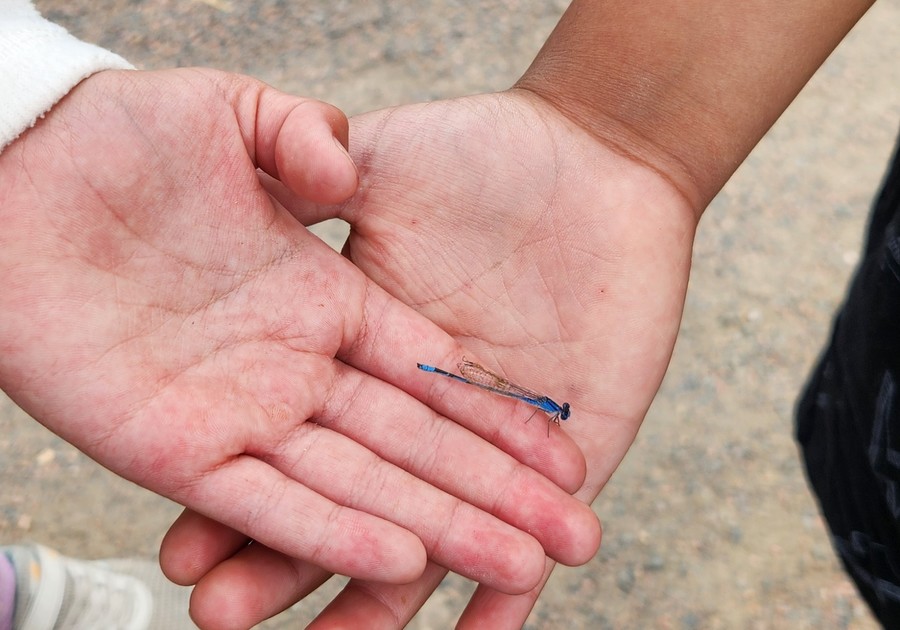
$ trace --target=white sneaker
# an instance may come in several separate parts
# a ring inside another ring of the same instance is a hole
[[[14,545],[0,548],[10,559],[16,574],[16,609],[13,624],[14,630],[176,630],[197,627],[189,620],[188,609],[190,588],[176,586],[166,579],[156,563],[147,560],[127,559],[100,561],[85,561],[68,558],[40,545]]]

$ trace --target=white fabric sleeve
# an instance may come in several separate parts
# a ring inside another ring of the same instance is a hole
[[[121,57],[99,47],[80,41],[61,27],[44,19],[29,0],[0,0],[0,151],[30,127],[79,82],[96,72],[107,69],[128,69],[133,67]]]

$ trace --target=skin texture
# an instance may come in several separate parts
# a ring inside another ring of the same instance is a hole
[[[631,443],[665,370],[676,334],[685,291],[695,219],[684,199],[659,175],[611,151],[526,91],[388,110],[353,121],[354,154],[362,179],[359,193],[339,213],[354,225],[346,254],[386,290],[446,327],[447,331],[488,364],[501,366],[510,380],[541,382],[543,390],[572,404],[572,417],[550,436],[568,435],[580,446],[589,464],[586,479],[575,495],[587,504],[598,494]],[[185,557],[208,558],[185,582],[202,577],[192,599],[192,614],[209,627],[239,627],[252,620],[249,616],[216,623],[213,619],[229,597],[250,609],[273,614],[319,584],[327,575],[310,565],[260,551],[234,553],[243,540],[194,515],[186,515],[172,529],[162,548],[164,568]],[[433,563],[418,581],[401,587],[354,580],[317,622],[323,627],[352,626],[352,619],[366,619],[367,627],[399,627],[409,619],[447,570]],[[522,432],[524,427],[508,422],[494,435],[467,411],[492,395],[433,376],[427,385],[435,392],[439,411],[499,444]],[[540,589],[512,598],[482,585],[469,607],[476,626],[496,607],[509,626],[521,625]],[[271,180],[267,187],[303,222],[314,222],[331,209],[299,201]],[[450,357],[437,356],[435,364],[452,366]],[[273,593],[269,608],[260,601],[265,593]]]
[[[867,6],[867,2],[728,5],[710,2],[602,2],[576,1],[515,91],[379,112],[353,121],[352,136],[360,188],[349,202],[333,206],[352,191],[341,175],[309,175],[312,164],[291,162],[302,151],[297,129],[226,91],[230,111],[210,107],[210,93],[194,92],[195,108],[177,108],[199,118],[158,135],[165,102],[131,83],[127,89],[85,81],[96,94],[76,114],[56,112],[0,157],[4,221],[3,264],[13,290],[0,307],[22,316],[0,329],[2,385],[32,414],[110,468],[190,506],[162,545],[162,566],[176,582],[196,583],[191,612],[202,627],[244,627],[276,612],[314,589],[333,570],[356,577],[317,621],[318,627],[346,627],[363,618],[369,628],[403,626],[449,568],[481,582],[459,626],[520,627],[553,565],[533,552],[571,563],[587,560],[600,540],[595,520],[559,495],[571,490],[585,504],[596,497],[632,442],[668,363],[682,311],[695,224],[706,204]],[[471,358],[572,404],[572,418],[543,445],[508,418],[522,412],[521,405],[400,368],[419,360],[450,367],[465,349]],[[341,216],[354,226],[345,254],[365,276],[331,258],[298,229],[328,216]],[[76,259],[91,268],[109,250],[118,257],[100,265],[105,286],[72,275],[61,288],[44,272]],[[134,148],[108,131],[123,100],[133,134],[151,138],[147,151],[121,155]],[[53,160],[53,177],[74,163],[77,184],[98,191],[100,216],[75,184],[36,177]],[[80,160],[110,143],[118,159],[85,165]],[[157,189],[124,174],[170,172]],[[24,214],[45,189],[54,192],[50,208]],[[114,247],[109,235],[136,234],[141,247]],[[82,129],[87,110],[104,123],[92,134]],[[477,543],[471,544],[472,521],[489,514]],[[170,155],[187,130],[201,141]],[[394,467],[373,475],[371,452]],[[308,418],[332,433],[309,437]],[[208,213],[232,207],[231,222]],[[190,212],[167,201],[192,198]],[[214,234],[197,238],[197,220]],[[444,509],[433,510],[423,497],[426,492]],[[104,216],[115,229],[93,229]],[[101,301],[115,294],[114,310]]]
[[[32,416],[113,471],[170,498],[256,542],[247,549],[268,548],[336,572],[387,583],[406,583],[422,574],[427,557],[506,592],[525,592],[540,581],[545,553],[567,563],[584,562],[595,553],[601,535],[595,515],[567,492],[580,486],[585,473],[582,451],[563,433],[549,441],[542,426],[510,436],[503,451],[439,414],[442,393],[414,363],[429,353],[459,354],[459,345],[434,324],[381,289],[344,258],[315,238],[265,191],[257,168],[289,185],[297,199],[330,204],[351,195],[359,177],[344,148],[347,120],[331,106],[279,93],[249,78],[197,70],[155,72],[103,72],[86,80],[34,127],[0,154],[0,274],[4,284],[0,296],[0,386]],[[496,404],[482,430],[495,433],[502,415],[521,411],[518,406]]]
[[[538,381],[545,392],[571,403],[574,413],[564,429],[584,451],[588,473],[576,496],[587,502],[596,497],[632,442],[668,363],[681,317],[696,224],[707,204],[871,2],[799,2],[786,8],[773,2],[742,4],[575,0],[515,91],[394,109],[354,120],[352,153],[361,173],[360,192],[338,209],[303,203],[270,179],[267,188],[305,224],[338,215],[353,225],[346,255],[382,287],[428,317],[515,382]],[[196,619],[211,620],[225,592],[249,600],[248,581],[293,581],[295,599],[313,590],[326,574],[305,563],[284,562],[274,571],[278,554],[268,557],[268,573],[233,550],[228,530],[206,521],[201,527],[188,518],[170,531],[170,554],[187,540],[203,540],[209,555],[191,606]],[[418,581],[398,587],[354,579],[313,625],[318,628],[352,627],[362,619],[368,627],[396,628],[405,624],[439,582],[443,569],[433,564]],[[517,628],[523,624],[541,589],[510,596],[481,584],[459,622],[459,627]],[[460,393],[447,389],[445,413],[462,423]],[[271,611],[291,600],[284,590]]]

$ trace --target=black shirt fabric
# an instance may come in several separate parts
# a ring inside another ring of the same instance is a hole
[[[797,436],[806,466],[808,478],[831,530],[834,547],[868,604],[885,628],[900,628],[900,139],[893,160],[872,209],[865,249],[846,297],[834,321],[831,338],[811,376],[797,407]]]

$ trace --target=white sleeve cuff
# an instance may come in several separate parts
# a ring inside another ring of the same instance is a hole
[[[22,0],[0,0],[0,151],[29,128],[80,81],[101,70],[134,68],[126,60],[104,49],[78,40],[61,27],[44,19],[29,1]]]

